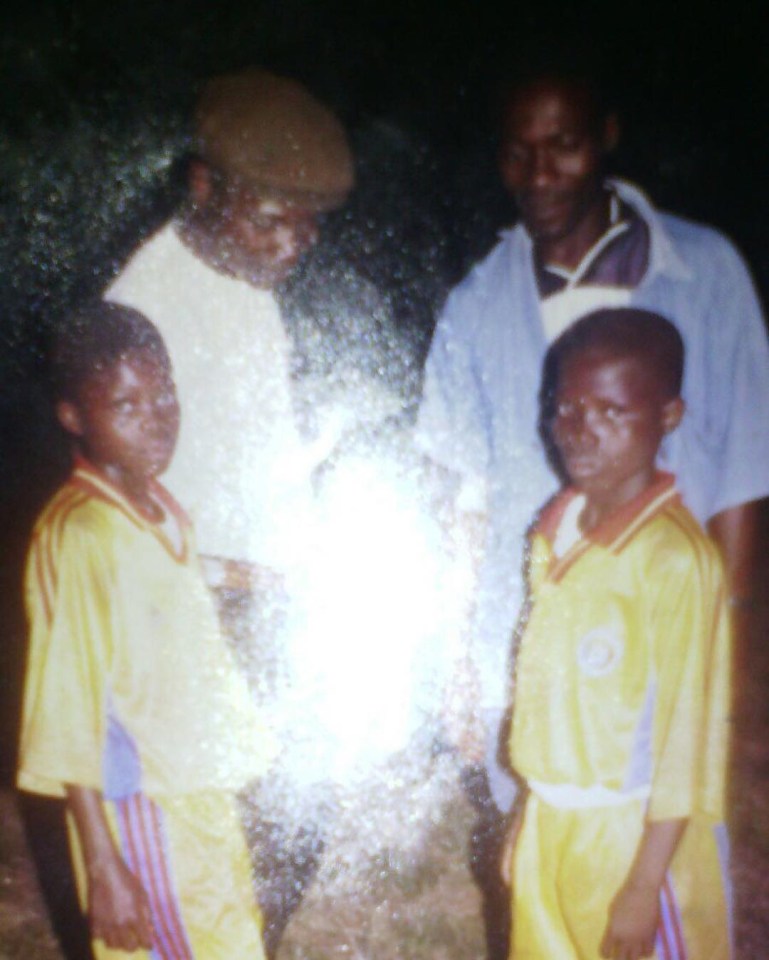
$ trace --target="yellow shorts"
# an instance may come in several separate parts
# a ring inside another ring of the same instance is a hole
[[[523,823],[516,847],[513,870],[511,959],[520,960],[600,960],[599,948],[607,923],[609,905],[628,874],[643,831],[646,800],[632,800],[616,806],[582,809],[563,809],[552,807],[531,794],[527,799]],[[661,893],[661,918],[653,960],[726,960],[730,955],[730,917],[728,885],[728,855],[725,830],[690,820]]]
[[[254,896],[250,862],[234,798],[219,791],[153,801],[139,793],[125,800],[104,802],[108,820],[127,864],[140,879],[150,900],[156,939],[151,952],[139,951],[129,953],[108,949],[102,941],[92,941],[95,960],[232,960],[237,957],[263,960],[262,919]],[[82,859],[76,830],[70,822],[70,841],[82,904],[87,896]]]

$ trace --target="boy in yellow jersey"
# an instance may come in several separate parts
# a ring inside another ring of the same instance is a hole
[[[32,535],[25,585],[30,634],[18,777],[21,789],[67,798],[72,853],[97,960],[127,956],[157,960],[226,960],[263,957],[260,914],[254,899],[249,860],[235,805],[235,792],[268,766],[272,743],[219,632],[215,613],[200,571],[189,521],[157,479],[170,461],[178,431],[179,412],[168,356],[158,331],[136,310],[99,302],[74,317],[59,338],[52,357],[58,419],[74,441],[76,458],[72,475],[43,510]]]
[[[546,370],[545,423],[569,486],[544,509],[533,531],[530,560],[530,605],[517,656],[509,747],[512,767],[528,787],[521,822],[510,830],[502,870],[512,887],[514,960],[637,960],[643,956],[663,960],[721,960],[730,956],[728,854],[723,812],[729,685],[729,640],[721,567],[717,552],[680,500],[673,477],[655,467],[660,441],[680,422],[683,345],[675,328],[660,316],[632,308],[599,311],[579,321],[553,345]]]

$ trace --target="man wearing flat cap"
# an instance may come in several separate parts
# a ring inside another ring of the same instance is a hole
[[[321,262],[322,278],[306,256],[318,238],[320,216],[342,205],[355,184],[353,160],[344,129],[335,115],[298,83],[256,68],[209,80],[200,95],[195,116],[197,153],[189,163],[188,200],[176,217],[143,243],[108,289],[106,298],[139,309],[157,325],[168,346],[182,411],[179,444],[164,481],[193,518],[206,578],[218,596],[225,629],[242,649],[253,636],[251,677],[258,695],[271,702],[286,674],[280,655],[291,617],[291,579],[300,563],[310,506],[312,472],[340,438],[338,410],[323,421],[323,412],[345,387],[344,410],[355,409],[355,430],[369,413],[373,418],[389,415],[388,405],[350,397],[351,384],[369,382],[371,369],[405,356],[382,301],[372,286],[328,258]],[[267,953],[273,956],[286,923],[318,863],[323,803],[309,786],[310,800],[297,801],[290,787],[252,803]],[[302,736],[291,718],[281,763],[298,768]]]
[[[141,246],[107,291],[106,298],[140,309],[156,324],[168,345],[183,414],[179,445],[165,481],[192,516],[211,586],[241,588],[266,571],[282,572],[286,563],[286,519],[302,497],[299,463],[306,452],[294,416],[291,381],[293,347],[274,292],[317,240],[319,215],[340,205],[354,186],[353,161],[344,130],[333,114],[297,83],[255,68],[209,81],[201,92],[196,113],[197,154],[189,164],[189,201],[177,217]]]

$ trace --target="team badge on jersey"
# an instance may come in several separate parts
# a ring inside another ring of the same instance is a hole
[[[595,628],[584,635],[577,646],[577,663],[582,673],[589,677],[601,677],[613,671],[623,657],[625,643],[621,628],[617,625],[608,625]]]

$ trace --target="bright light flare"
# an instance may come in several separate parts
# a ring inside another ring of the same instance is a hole
[[[443,685],[455,652],[450,638],[456,634],[460,594],[436,524],[422,506],[416,476],[387,457],[367,455],[345,458],[328,477],[316,501],[312,546],[304,558],[296,606],[299,612],[286,639],[293,708],[312,718],[318,747],[302,775],[344,783],[361,779],[407,745],[427,718],[439,712]]]

